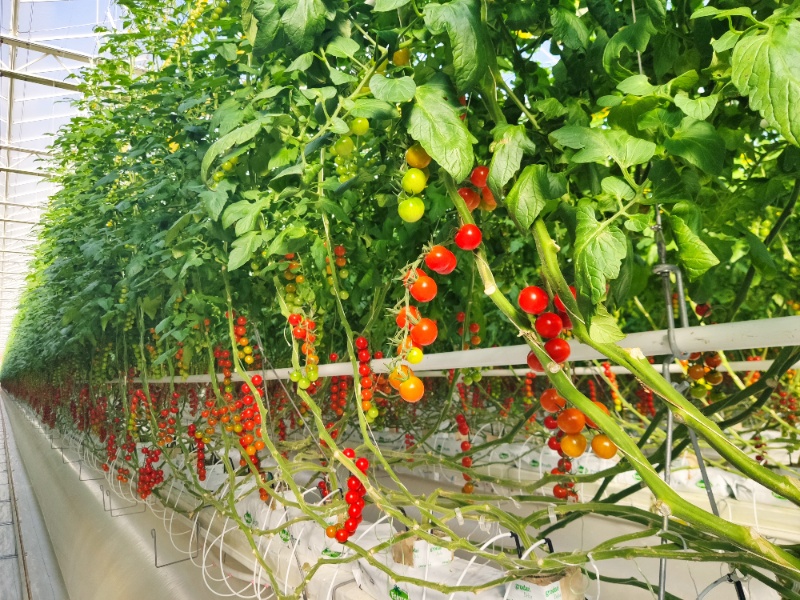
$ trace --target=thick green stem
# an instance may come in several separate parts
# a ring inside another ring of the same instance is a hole
[[[684,520],[701,530],[729,541],[744,550],[766,559],[782,570],[787,569],[800,573],[800,559],[769,542],[749,528],[730,523],[691,504],[685,500],[661,479],[641,450],[616,421],[599,408],[578,390],[563,369],[552,361],[531,329],[528,321],[497,288],[484,249],[481,245],[473,254],[480,275],[484,283],[484,291],[507,318],[515,325],[538,359],[545,367],[548,378],[569,403],[575,406],[612,438],[621,452],[658,499],[657,509],[661,514]],[[580,314],[555,260],[555,245],[549,237],[543,222],[538,219],[535,228],[537,242],[546,272],[555,269],[550,275],[550,282],[560,293],[570,313],[576,316],[575,325],[583,327],[578,321]],[[445,172],[442,176],[448,193],[464,223],[475,223],[464,201],[458,193],[454,181]],[[642,357],[650,375],[655,373],[647,361]],[[544,241],[550,245],[547,252],[540,251]],[[664,388],[655,380],[651,388]],[[644,368],[630,369],[638,375]],[[548,237],[542,240],[541,228]],[[616,358],[607,354],[612,360]]]
[[[800,505],[800,482],[797,478],[777,475],[749,457],[730,441],[717,424],[709,420],[668,382],[656,372],[639,349],[623,349],[615,344],[595,342],[590,336],[584,320],[558,265],[557,246],[550,236],[544,221],[538,218],[533,227],[534,236],[542,263],[544,276],[562,299],[574,324],[573,332],[577,338],[618,364],[628,369],[648,387],[665,400],[675,415],[677,421],[696,431],[722,456],[744,474],[773,491]]]

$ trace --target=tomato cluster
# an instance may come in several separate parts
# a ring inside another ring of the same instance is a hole
[[[460,446],[462,453],[470,452],[472,445],[469,440],[470,428],[463,413],[456,414],[456,422],[461,442]],[[474,485],[472,482],[472,478],[469,473],[464,472],[463,477],[466,482],[462,488],[462,492],[466,494],[470,494],[474,492]],[[473,461],[471,456],[466,455],[461,458],[461,465],[467,469],[472,467]]]
[[[375,382],[373,378],[373,373],[370,361],[373,357],[369,349],[369,342],[364,336],[359,336],[353,341],[358,354],[360,383],[361,391],[361,407],[365,414],[365,418],[370,425],[379,415],[381,411],[373,404],[374,388]],[[379,351],[373,356],[377,359],[383,358],[383,354]]]
[[[555,388],[549,388],[543,392],[540,398],[540,404],[543,410],[549,413],[543,421],[546,428],[557,433],[549,438],[547,443],[549,448],[558,452],[562,458],[577,458],[583,455],[587,447],[588,443],[583,431],[587,426],[596,430],[597,426],[578,409],[573,407],[567,408],[566,401]],[[592,449],[597,456],[604,459],[612,458],[617,452],[616,446],[605,434],[599,433],[592,438]],[[603,404],[595,400],[594,404],[605,413],[609,413],[608,408]],[[557,486],[553,493],[557,497],[564,492],[565,487]],[[562,474],[568,472],[564,469]]]
[[[398,202],[398,213],[401,219],[408,223],[413,223],[421,219],[425,211],[424,201],[418,196],[426,189],[429,174],[427,168],[431,161],[430,157],[421,145],[415,144],[406,151],[406,161],[409,167],[403,175],[401,185],[406,196]]]
[[[554,307],[557,312],[546,312],[550,302],[550,298],[547,292],[538,286],[527,286],[520,291],[517,302],[521,310],[527,314],[535,316],[534,327],[536,331],[543,339],[548,340],[544,344],[544,350],[555,363],[561,364],[569,358],[571,350],[568,341],[558,336],[571,327],[571,322],[566,312],[566,307],[557,295],[553,300]],[[532,350],[528,355],[527,361],[530,368],[537,372],[545,372],[544,367]],[[574,287],[569,287],[574,297],[576,292]]]
[[[300,351],[305,357],[305,363],[304,373],[296,369],[290,373],[290,380],[295,383],[299,389],[308,391],[309,394],[313,394],[317,388],[315,384],[319,377],[318,372],[319,357],[315,349],[317,322],[305,317],[300,313],[291,313],[287,319],[289,324],[292,328],[292,337],[301,342]]]
[[[358,477],[351,475],[346,482],[348,490],[345,495],[345,500],[348,505],[347,518],[341,526],[331,525],[326,528],[326,535],[330,538],[334,538],[341,543],[345,543],[356,531],[362,520],[362,513],[365,506],[364,498],[366,494],[366,488]],[[368,459],[362,457],[356,458],[355,451],[351,448],[345,448],[341,453],[354,462],[359,471],[365,474],[370,466]]]
[[[476,208],[487,211],[492,211],[497,207],[497,203],[492,193],[487,184],[489,173],[489,168],[485,166],[478,166],[473,169],[470,178],[471,185],[466,185],[458,189],[458,193],[463,199],[468,209],[473,212]]]
[[[155,487],[164,481],[164,474],[163,470],[153,466],[161,460],[161,451],[158,449],[151,449],[144,447],[141,452],[145,455],[145,464],[138,470],[137,485],[137,491],[140,497],[144,500],[151,494]]]
[[[614,409],[618,414],[622,409],[622,402],[617,382],[616,375],[613,371],[610,363],[606,361],[602,363],[604,374],[609,383],[610,389],[610,395],[614,405]]]

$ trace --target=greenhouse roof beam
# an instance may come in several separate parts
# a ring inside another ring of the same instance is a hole
[[[52,153],[44,150],[39,150],[15,146],[7,145],[0,144],[0,150],[5,150],[22,153],[32,154],[44,156],[52,156]]]
[[[34,41],[23,40],[15,36],[6,36],[0,36],[0,44],[5,44],[14,47],[22,48],[48,55],[56,56],[70,60],[92,64],[94,63],[94,58],[89,55]]]
[[[79,91],[79,87],[75,84],[24,73],[15,70],[7,69],[0,69],[0,77],[7,77],[12,80],[18,80],[66,90],[71,91]],[[13,106],[13,100],[8,103]]]
[[[0,167],[0,172],[4,172],[9,173],[25,175],[40,177],[45,177],[49,174],[43,171],[36,171],[23,169],[19,169],[8,167]]]

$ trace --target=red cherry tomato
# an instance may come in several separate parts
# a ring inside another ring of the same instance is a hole
[[[561,299],[557,295],[554,300],[554,304],[556,308],[559,312],[566,313],[566,308]],[[577,294],[575,286],[568,286],[573,296],[573,298],[577,298]]]
[[[347,530],[342,528],[337,530],[335,536],[337,540],[338,541],[343,544],[348,541],[349,535],[349,534]]]
[[[553,489],[553,494],[555,498],[561,499],[565,499],[568,495],[568,489],[559,484],[556,484]]]
[[[559,364],[564,362],[569,358],[571,350],[569,344],[566,340],[559,338],[554,338],[545,343],[545,350],[552,359]]]
[[[593,401],[594,404],[607,415],[609,414],[609,409],[605,405],[598,401]],[[586,419],[586,423],[590,428],[597,429],[597,425],[587,416]]]
[[[355,345],[358,350],[362,350],[367,348],[368,346],[368,340],[362,336],[360,336],[355,339]]]
[[[431,344],[435,341],[438,334],[438,328],[434,320],[426,318],[421,318],[417,324],[413,326],[410,332],[410,337],[414,343],[420,346],[427,346]]]
[[[294,327],[298,325],[302,322],[303,318],[301,314],[297,313],[294,313],[289,315],[288,320],[289,324]]]
[[[411,306],[401,308],[396,317],[396,323],[398,327],[402,329],[406,327],[407,323],[414,324],[422,317],[417,307],[409,305]]]
[[[544,372],[545,370],[543,366],[539,360],[536,356],[532,350],[527,356],[527,363],[530,369],[535,372]]]
[[[455,243],[461,250],[471,251],[477,248],[482,243],[482,234],[479,228],[473,224],[466,224],[460,228],[455,237]]]
[[[555,338],[561,333],[563,326],[562,319],[557,314],[548,312],[543,313],[536,319],[535,326],[536,331],[544,338]]]
[[[471,174],[470,179],[472,184],[479,188],[485,188],[487,184],[487,181],[489,173],[489,168],[485,166],[476,166]]]
[[[410,289],[410,293],[413,298],[419,302],[429,302],[434,299],[437,293],[437,284],[433,279],[427,276],[420,276],[412,285]]]
[[[481,202],[481,198],[480,194],[473,189],[469,187],[463,187],[458,190],[459,194],[463,199],[468,209],[472,211],[479,206]]]
[[[482,191],[481,202],[479,207],[482,210],[490,212],[495,210],[497,207],[497,203],[492,192],[491,192],[490,188],[486,187]]]
[[[431,248],[425,258],[426,265],[432,270],[437,273],[445,275],[450,273],[457,267],[457,258],[450,250],[440,245],[436,245]]]
[[[355,458],[355,451],[351,448],[345,448],[342,452],[344,456],[345,456],[351,460]]]
[[[546,310],[549,303],[549,297],[546,291],[537,286],[527,286],[520,291],[518,298],[518,304],[521,309],[528,314],[539,314]]]

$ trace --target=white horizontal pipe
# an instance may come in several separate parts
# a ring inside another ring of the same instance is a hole
[[[761,348],[775,348],[789,346],[800,346],[800,316],[681,328],[677,329],[675,336],[679,350],[686,352],[728,351]],[[521,373],[528,370],[526,359],[530,348],[526,345],[511,346],[427,354],[415,370],[420,374],[460,368],[475,368],[519,366]],[[638,349],[645,357],[671,354],[666,330],[628,334],[617,346],[627,349]],[[603,355],[584,344],[571,339],[570,362],[606,359]],[[320,378],[353,374],[353,367],[349,362],[319,365]],[[753,371],[766,370],[771,361],[741,361],[732,371]],[[265,379],[288,379],[292,368],[281,368],[274,371],[265,370]],[[380,373],[388,372],[389,358],[370,362],[374,371]],[[210,375],[194,375],[180,381],[191,383],[206,383],[210,381]],[[575,367],[574,372],[579,375],[596,373],[593,367]],[[170,378],[150,379],[150,383],[161,384],[170,382]],[[671,372],[681,372],[679,366],[670,367]],[[241,381],[241,377],[234,373],[232,380]],[[628,373],[624,369],[613,372]]]

